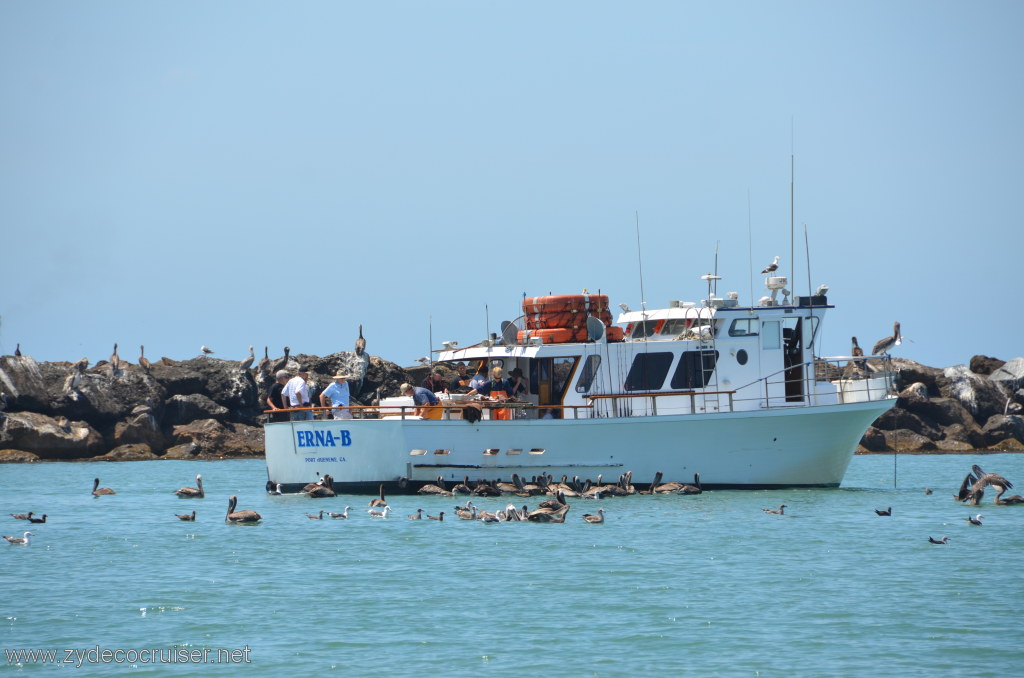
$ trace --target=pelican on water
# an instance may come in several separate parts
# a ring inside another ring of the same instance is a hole
[[[253,524],[262,520],[262,516],[258,513],[252,510],[234,511],[237,506],[238,499],[236,495],[229,496],[229,504],[225,522],[236,524]]]
[[[764,513],[770,514],[783,515],[784,513],[784,509],[787,505],[781,504],[778,509],[772,509],[766,508],[762,509]]]
[[[94,486],[92,492],[93,496],[110,495],[117,494],[112,489],[108,488],[99,488],[99,478],[94,478]]]
[[[196,478],[197,488],[189,487],[183,487],[175,491],[176,495],[181,498],[204,498],[205,494],[202,483],[202,478],[200,474],[196,474]]]
[[[182,521],[194,522],[196,517],[196,511],[194,510],[189,514],[175,514],[178,519]]]

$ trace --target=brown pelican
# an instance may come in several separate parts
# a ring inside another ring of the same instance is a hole
[[[900,322],[894,322],[894,333],[891,337],[886,337],[876,342],[872,350],[872,355],[880,355],[885,353],[893,347],[902,343],[902,340],[900,332]]]
[[[929,542],[933,544],[947,544],[949,541],[949,537],[943,536],[941,539],[937,540],[929,536]]]
[[[568,504],[559,509],[553,511],[549,509],[538,509],[528,514],[527,520],[532,522],[555,523],[564,523],[566,515],[569,509]]]
[[[428,514],[427,517],[429,520],[443,521],[445,513],[444,511],[441,511],[438,516],[432,516]]]
[[[23,533],[23,537],[3,536],[3,539],[7,541],[12,545],[19,545],[28,546],[30,542],[30,536],[36,536],[34,533],[27,531]]]
[[[110,358],[110,362],[112,370],[115,374],[119,370],[120,366],[120,360],[119,356],[117,352],[117,343],[114,344],[113,352]]]
[[[359,328],[359,335],[355,342],[355,352],[357,356],[362,356],[365,351],[366,346],[366,342],[363,336],[362,330],[362,326],[360,323]]]
[[[452,492],[445,489],[443,478],[440,474],[437,478],[437,484],[426,484],[418,490],[418,494],[427,494],[441,496],[453,496]]]
[[[452,495],[458,494],[462,494],[464,495],[473,493],[473,489],[469,485],[469,480],[468,475],[464,477],[464,481],[454,486],[451,491]]]
[[[953,497],[958,501],[963,502],[970,498],[971,492],[971,487],[976,481],[972,473],[968,473],[963,480],[957,495]]]
[[[258,513],[251,510],[235,511],[238,500],[236,495],[229,496],[229,508],[224,522],[235,524],[253,524],[262,520],[262,516]]]
[[[388,514],[392,510],[390,506],[385,505],[382,509],[368,509],[367,512],[372,518],[386,518]]]
[[[462,517],[462,514],[464,514],[468,517],[474,508],[475,508],[471,501],[472,500],[467,500],[464,506],[455,506],[454,510],[457,516]]]
[[[200,474],[196,474],[196,478],[197,488],[189,487],[183,487],[175,491],[175,494],[180,498],[204,498],[205,494],[202,483],[202,479]]]
[[[41,524],[46,522],[47,516],[45,513],[41,518],[39,518],[28,516],[27,520],[31,523]]]
[[[879,509],[875,509],[875,513],[879,516],[892,516],[892,511],[891,507],[886,508],[888,509],[883,510]]]
[[[26,514],[16,514],[12,513],[8,515],[10,515],[14,518],[20,520],[29,520],[33,516],[33,512],[29,512]]]
[[[467,520],[476,520],[477,516],[477,507],[471,505],[471,511],[468,513],[461,511],[456,510],[457,515],[460,519]]]
[[[476,486],[473,488],[472,493],[477,496],[488,497],[496,497],[501,495],[501,491],[486,480],[482,480],[477,482]]]
[[[182,521],[186,521],[195,522],[196,512],[194,509],[190,514],[175,514],[178,519]]]
[[[140,345],[140,356],[138,362],[143,369],[148,372],[150,370],[151,364],[149,360],[144,356],[144,345]]]
[[[411,520],[420,520],[422,519],[423,509],[419,508],[415,514],[412,514],[407,517]]]
[[[968,496],[970,505],[978,505],[981,501],[984,495],[984,488],[990,486],[998,488],[1004,492],[1008,489],[1010,489],[1014,486],[1002,476],[994,473],[986,473],[977,465],[972,465],[972,471],[976,479],[973,483]],[[968,482],[966,478],[964,482]]]
[[[320,510],[318,514],[314,514],[306,513],[307,518],[314,520],[322,520],[323,518],[324,511]]]
[[[773,262],[764,268],[761,273],[763,274],[767,274],[775,272],[778,269],[778,265],[780,258],[779,256],[775,256]]]
[[[323,483],[322,485],[318,485],[306,492],[309,497],[314,498],[335,497],[336,493],[333,489],[333,477],[329,474],[325,474],[321,479]]]
[[[271,374],[274,375],[279,371],[285,368],[288,362],[289,358],[290,348],[286,345],[283,350],[285,355],[280,359],[275,362],[271,368]]]
[[[604,514],[605,510],[601,507],[598,511],[598,515],[590,514],[583,514],[583,518],[586,522],[594,524],[600,524],[604,522]]]
[[[864,354],[863,349],[859,346],[858,341],[856,336],[852,336],[852,344],[851,355],[854,357],[862,357]]]
[[[202,353],[206,356],[207,356],[214,353],[214,351],[206,346],[202,344],[201,349]]]
[[[117,494],[112,489],[108,488],[99,488],[99,478],[94,478],[94,486],[92,492],[93,496],[110,495]]]
[[[270,363],[269,359],[268,348],[269,347],[265,346],[265,356],[260,362],[258,366],[258,371],[263,372],[268,372]]]
[[[348,512],[351,507],[350,506],[346,506],[343,512],[339,513],[333,512],[328,512],[329,516],[334,519],[348,519]]]
[[[253,345],[249,345],[250,356],[240,361],[239,365],[240,369],[244,370],[248,370],[252,365],[255,360],[254,351]]]
[[[1006,490],[1004,487],[995,498],[994,503],[998,505],[1011,505],[1024,504],[1024,498],[1020,495],[1013,495],[1003,499],[1002,496]]]
[[[700,481],[699,474],[695,473],[694,476],[694,484],[682,484],[681,488],[677,492],[677,494],[688,495],[692,495],[701,494],[703,491]]]
[[[379,497],[374,499],[369,502],[369,507],[387,507],[387,502],[385,498],[384,485],[382,482],[379,486]]]
[[[984,517],[980,514],[973,516],[968,516],[965,520],[970,524],[976,526],[980,526],[983,524],[981,518]]]
[[[306,493],[313,490],[319,486],[324,486],[325,482],[324,477],[319,477],[317,481],[308,483],[300,491],[300,493]]]
[[[768,508],[762,509],[764,513],[770,514],[783,515],[785,506],[787,505],[781,504],[778,509],[770,509]]]

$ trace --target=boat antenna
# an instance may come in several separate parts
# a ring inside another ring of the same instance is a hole
[[[487,304],[485,302],[485,325],[486,323],[485,332],[485,341],[490,338],[489,321],[489,309]]]
[[[714,275],[715,273],[714,284],[714,289],[713,296],[717,296],[717,282],[719,278],[718,273],[718,257],[720,241],[716,241],[715,252]]]
[[[638,261],[639,277],[641,297],[641,308],[642,312],[646,312],[646,305],[644,287],[643,281],[642,264],[640,237],[639,220],[638,211],[635,212],[636,230],[637,241]],[[645,316],[642,320],[646,320]]]
[[[748,268],[750,292],[749,301],[750,307],[754,306],[753,277],[752,238],[751,196],[749,186],[747,194],[748,202]]]
[[[791,201],[791,217],[790,221],[791,249],[790,262],[791,270],[790,281],[795,280],[795,270],[794,245],[795,235],[794,224],[795,202],[795,163],[794,140],[795,133],[793,117],[791,117],[791,193],[790,197]]]
[[[432,366],[433,362],[433,357],[432,324],[432,315],[428,315],[428,350],[427,355],[429,358],[429,362]]]
[[[809,248],[808,231],[806,223],[804,223],[805,249],[807,268],[808,296],[813,295],[812,287],[812,283],[810,263],[810,255]]]

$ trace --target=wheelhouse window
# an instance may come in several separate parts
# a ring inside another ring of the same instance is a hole
[[[767,349],[777,349],[781,348],[780,333],[780,321],[765,321],[762,326],[762,348]]]
[[[735,337],[754,336],[758,335],[760,324],[758,318],[742,318],[738,319],[734,319],[731,324],[729,330],[729,337]]]
[[[625,386],[626,391],[641,391],[658,390],[662,388],[673,360],[673,354],[669,352],[652,352],[648,353],[639,353],[635,358],[626,379]]]
[[[686,390],[704,388],[711,380],[719,355],[718,351],[708,350],[690,351],[684,352],[671,380],[671,387],[675,390]]]
[[[589,391],[594,380],[597,375],[601,361],[601,357],[595,354],[587,357],[581,370],[581,374],[576,386],[576,391],[580,393],[584,393]]]
[[[653,320],[644,321],[632,324],[632,331],[630,336],[633,338],[645,338],[657,333],[661,321]]]

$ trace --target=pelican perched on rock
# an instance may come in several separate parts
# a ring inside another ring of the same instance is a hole
[[[243,370],[248,370],[252,365],[255,360],[254,349],[254,345],[249,345],[250,356],[239,362],[239,368]]]
[[[112,489],[108,488],[99,488],[99,478],[95,478],[92,493],[95,496],[110,495],[117,494]]]
[[[775,256],[773,262],[764,268],[761,273],[766,274],[774,273],[778,269],[778,265],[780,258],[779,256]]]
[[[883,338],[874,344],[872,351],[873,355],[880,355],[886,353],[893,347],[902,343],[902,339],[900,331],[900,322],[894,322],[894,333],[892,336]]]
[[[262,520],[262,516],[254,510],[234,511],[237,506],[238,499],[236,495],[229,496],[229,504],[225,522],[235,524],[254,524]]]
[[[875,509],[876,515],[881,516],[892,516],[892,510],[889,506],[886,510],[879,509]]]
[[[263,372],[268,372],[270,364],[269,355],[267,346],[265,346],[265,356],[260,362],[258,366],[258,371]]]
[[[937,540],[929,536],[929,542],[933,544],[948,544],[950,538],[944,535],[941,539]]]
[[[144,345],[140,345],[140,356],[138,360],[138,364],[147,372],[150,370],[151,364],[149,360],[144,356]]]
[[[184,521],[194,522],[196,517],[196,511],[194,510],[189,514],[175,514],[179,520]]]
[[[348,512],[351,507],[350,506],[346,506],[343,512],[339,513],[333,512],[328,512],[328,515],[333,519],[348,519]]]
[[[604,515],[605,509],[600,508],[597,515],[587,513],[582,516],[585,521],[589,523],[595,524],[599,524],[604,523]]]
[[[204,498],[205,494],[202,483],[202,478],[200,474],[196,474],[196,478],[197,488],[189,487],[183,487],[175,491],[175,494],[180,498]]]
[[[15,349],[14,356],[17,357],[22,357],[22,353],[20,349],[20,344],[19,342],[16,346],[16,351]]]
[[[284,356],[273,364],[270,370],[272,375],[276,375],[276,373],[286,367],[289,359],[290,349],[287,345],[283,348]]]
[[[120,368],[120,359],[117,350],[117,343],[115,343],[113,349],[112,355],[110,357],[110,362],[112,373],[118,372]]]
[[[772,509],[766,508],[762,509],[764,513],[771,514],[780,515],[784,515],[784,509],[787,505],[781,504],[778,509]]]
[[[362,327],[359,323],[359,335],[355,342],[355,352],[357,356],[362,356],[365,351],[366,345],[366,341],[363,336]]]
[[[367,513],[373,518],[386,518],[389,512],[393,511],[390,506],[385,505],[382,509],[367,509]]]
[[[22,537],[3,536],[3,539],[7,541],[12,545],[17,545],[28,546],[30,543],[30,536],[36,536],[34,532],[25,531]]]

